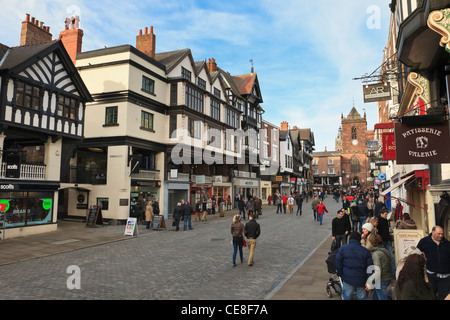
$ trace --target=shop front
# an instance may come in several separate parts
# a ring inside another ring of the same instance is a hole
[[[0,221],[0,226],[2,233],[2,239],[35,234],[45,232],[55,231],[57,228],[56,219],[57,221],[57,213],[58,191],[59,183],[39,184],[8,182],[2,181],[0,184],[0,210],[1,216]]]
[[[232,194],[232,184],[231,182],[227,182],[228,177],[218,176],[214,176],[213,179],[213,189],[212,193],[215,197],[217,201],[221,198],[222,200],[226,202],[228,196],[230,196],[232,200],[234,198]]]
[[[272,182],[270,181],[262,181],[261,179],[261,197],[263,205],[268,203],[267,199],[269,195],[272,195]]]
[[[246,201],[251,196],[261,197],[260,196],[260,183],[259,179],[240,179],[234,178],[236,179],[233,179],[234,190],[234,194],[240,195],[239,196],[239,197],[243,196]]]
[[[211,183],[192,183],[190,189],[190,202],[194,209],[195,208],[195,204],[199,201],[203,201],[203,198],[209,199],[212,195],[213,184]]]
[[[155,199],[160,199],[160,187],[161,183],[158,181],[138,181],[132,180],[130,191],[130,217],[137,217],[138,212],[144,199],[148,201],[155,201]]]

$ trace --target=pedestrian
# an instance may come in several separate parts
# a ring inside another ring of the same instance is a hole
[[[368,209],[368,217],[373,217],[374,215],[374,209],[375,207],[374,198],[369,195],[368,197],[368,201],[367,201],[366,205]]]
[[[155,200],[152,204],[153,214],[155,215],[159,215],[160,213],[159,203],[159,199],[157,198],[155,198]]]
[[[350,205],[350,215],[352,223],[352,231],[357,231],[358,229],[358,224],[360,223],[359,214],[359,209],[356,203],[352,201]]]
[[[371,252],[372,256],[373,263],[375,267],[374,272],[368,279],[366,283],[366,291],[373,290],[372,300],[388,300],[388,296],[387,289],[390,283],[393,278],[391,271],[391,256],[388,250],[383,247],[383,241],[380,235],[377,234],[369,238],[368,240],[371,244],[372,249],[368,250]]]
[[[411,254],[405,258],[404,265],[400,272],[395,285],[395,292],[396,300],[436,300],[436,293],[430,282],[428,282],[425,274],[426,266],[426,261],[422,254]]]
[[[201,200],[198,200],[196,204],[195,205],[195,217],[194,221],[199,221],[201,220],[201,216],[202,208]]]
[[[328,211],[326,207],[323,203],[322,200],[319,200],[319,204],[316,206],[317,210],[317,214],[319,218],[320,224],[321,226],[322,224],[323,216],[326,211],[328,214]]]
[[[206,197],[203,198],[202,207],[202,211],[203,213],[201,221],[205,223],[207,220],[207,214],[208,210],[207,205],[207,201]]]
[[[389,226],[389,222],[387,219],[389,212],[387,209],[382,209],[380,213],[379,212],[378,223],[378,234],[382,237],[383,241],[383,246],[390,252],[391,258],[391,271],[393,276],[395,276],[396,268],[395,264],[395,260],[393,252],[393,246],[392,246],[390,233]]]
[[[338,248],[345,244],[347,244],[347,240],[349,233],[350,235],[351,228],[349,219],[347,215],[346,214],[344,209],[341,209],[337,211],[337,217],[335,217],[332,221],[332,236],[334,241],[335,239]]]
[[[212,198],[208,198],[207,203],[207,214],[210,215],[212,214],[213,205],[213,201]]]
[[[316,221],[318,220],[317,210],[317,206],[319,203],[318,197],[316,196],[312,202],[312,208],[315,222]]]
[[[153,213],[152,201],[149,201],[147,204],[145,212],[146,228],[146,229],[150,229],[151,223],[152,223]]]
[[[177,231],[179,231],[179,223],[182,216],[183,210],[181,206],[181,202],[178,202],[177,205],[174,210],[173,216],[175,224],[176,230]]]
[[[444,300],[450,292],[450,241],[445,238],[443,228],[439,226],[434,226],[430,235],[421,239],[416,247],[425,254],[426,262],[426,272],[434,292],[437,296],[437,300]]]
[[[282,199],[282,202],[284,214],[286,214],[286,210],[288,198],[284,192]]]
[[[275,202],[277,206],[277,209],[276,213],[279,214],[277,213],[282,213],[282,201],[280,195],[278,194],[276,198]]]
[[[368,216],[368,209],[367,207],[362,200],[359,200],[357,206],[358,206],[359,216],[359,230],[361,234],[362,232],[362,226],[365,222]]]
[[[294,204],[295,203],[292,194],[291,194],[288,199],[287,204],[289,210],[289,214],[293,214]]]
[[[187,202],[183,208],[183,213],[182,213],[184,221],[184,226],[183,230],[186,231],[187,229],[188,226],[189,228],[189,230],[193,230],[191,222],[191,217],[193,212],[194,213],[192,206],[188,203]]]
[[[379,217],[380,214],[383,209],[386,209],[386,207],[384,203],[384,197],[382,196],[380,196],[375,204],[374,215],[375,217]]]
[[[269,193],[269,196],[267,197],[268,205],[271,205],[272,197]]]
[[[404,265],[406,259],[409,255],[413,254],[424,255],[417,247],[413,246],[408,246],[403,252],[403,257],[398,263],[396,267],[396,279],[399,279],[399,275]],[[428,282],[428,278],[426,275],[426,269],[424,265],[424,274],[423,274],[426,281]]]
[[[216,199],[215,195],[212,195],[211,200],[211,214],[213,214],[213,216],[216,212],[215,213],[216,205]]]
[[[236,265],[236,258],[237,252],[239,249],[240,259],[242,264],[244,260],[243,256],[243,252],[244,238],[244,233],[245,229],[243,224],[241,222],[241,216],[237,213],[233,218],[233,222],[231,226],[231,230],[233,247],[234,248],[232,261],[233,263],[233,267],[237,266]]]
[[[299,194],[296,199],[297,209],[296,215],[300,214],[300,216],[302,215],[302,211],[303,195],[301,194]]]
[[[254,212],[256,216],[257,220],[262,213],[262,202],[260,198],[256,197],[254,197]]]
[[[232,204],[231,197],[229,194],[227,197],[227,211],[228,211],[232,209]]]
[[[261,231],[260,230],[260,225],[255,221],[255,217],[254,214],[250,214],[252,215],[249,215],[249,220],[246,224],[244,230],[245,228],[245,236],[247,239],[247,245],[249,249],[248,267],[253,265],[254,252],[256,245],[256,240],[260,235]]]
[[[370,240],[369,242],[369,237],[371,237],[375,235],[377,233],[372,233],[375,228],[374,228],[373,224],[369,223],[365,223],[362,227],[361,241],[361,245],[369,250],[372,248],[372,244]]]
[[[396,222],[400,220],[403,220],[403,207],[400,201],[397,198],[396,202],[396,206],[394,212],[394,222]]]
[[[356,296],[358,300],[367,300],[367,296],[365,290],[365,286],[368,276],[367,271],[369,266],[373,265],[373,261],[370,252],[365,248],[360,245],[361,236],[358,232],[352,231],[349,239],[349,243],[340,247],[336,255],[335,263],[338,276],[341,277],[343,283],[342,292],[342,300],[352,300],[353,293],[356,291]]]
[[[241,197],[238,203],[239,213],[239,215],[243,214],[242,215],[243,220],[245,220],[246,214],[245,202],[243,197]]]
[[[404,213],[403,215],[403,219],[401,220],[397,220],[395,224],[395,228],[398,229],[417,229],[417,226],[414,220],[411,219],[409,214],[408,213]]]
[[[254,213],[254,202],[253,197],[251,198],[247,201],[246,208],[247,214],[249,218],[250,214]]]

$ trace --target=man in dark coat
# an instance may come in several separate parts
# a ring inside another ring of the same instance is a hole
[[[184,231],[186,231],[187,227],[188,226],[189,226],[189,230],[193,230],[191,223],[191,216],[194,212],[194,210],[190,204],[188,203],[187,202],[183,208],[183,210],[182,215],[184,219]]]
[[[347,244],[347,238],[351,231],[351,227],[350,223],[349,216],[346,214],[344,209],[342,209],[337,212],[337,217],[335,217],[332,221],[332,236],[334,241],[335,239],[338,248],[345,244]]]
[[[352,231],[348,244],[342,246],[338,251],[336,255],[335,263],[338,276],[340,276],[343,282],[342,295],[342,300],[352,300],[353,293],[356,291],[357,300],[367,300],[367,294],[366,296],[365,286],[368,276],[368,267],[374,265],[371,256],[370,251],[360,245],[361,236],[357,231]]]
[[[183,214],[183,208],[181,206],[181,202],[179,202],[175,208],[174,211],[173,216],[175,223],[176,231],[179,231],[179,223],[181,218]]]
[[[450,242],[444,236],[444,231],[442,227],[438,226],[434,226],[430,235],[421,239],[417,246],[425,255],[426,261],[427,275],[431,285],[437,297],[438,300],[444,300],[450,293]]]

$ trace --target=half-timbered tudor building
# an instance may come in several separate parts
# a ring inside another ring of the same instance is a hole
[[[16,47],[10,47],[0,44],[0,150],[0,210],[4,212],[6,233],[6,238],[56,230],[58,209],[59,191],[62,174],[68,167],[72,149],[70,147],[83,139],[85,116],[85,103],[91,101],[91,97],[61,40],[52,41],[49,28],[30,20],[27,14],[27,20],[23,22],[21,45]]]

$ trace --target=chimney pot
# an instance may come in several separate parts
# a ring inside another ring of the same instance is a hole
[[[31,19],[31,23],[34,24],[35,24],[35,17],[32,17]]]
[[[39,20],[36,19],[35,21],[35,25],[38,26],[39,26]]]
[[[151,26],[150,29],[150,34],[148,31],[149,28],[147,27],[144,28],[144,34],[142,34],[141,29],[138,36],[136,36],[136,49],[137,49],[150,57],[154,59],[155,57],[155,49],[156,37],[154,33],[153,35],[153,26]]]
[[[26,21],[28,21],[29,23],[30,19],[30,14],[26,14]]]

